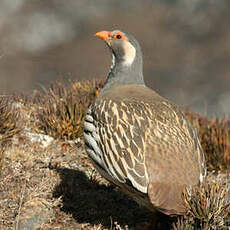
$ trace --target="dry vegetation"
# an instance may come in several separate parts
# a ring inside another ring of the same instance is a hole
[[[33,128],[40,133],[44,133],[53,137],[56,138],[68,140],[73,140],[82,135],[82,126],[85,114],[90,103],[92,103],[96,96],[99,89],[103,83],[95,80],[92,81],[78,82],[71,83],[67,85],[59,81],[54,84],[53,83],[49,89],[43,89],[43,92],[37,92],[35,99],[37,106],[38,104],[39,109],[35,115],[37,116],[37,121]]]
[[[196,114],[189,112],[188,117],[192,122],[194,126],[198,129],[202,146],[205,152],[208,163],[209,170],[230,170],[230,120],[224,120],[226,119],[221,120],[216,118],[209,120]]]
[[[82,124],[88,105],[95,99],[98,92],[103,85],[103,81],[70,82],[67,86],[61,82],[54,83],[49,89],[45,89],[41,92],[36,92],[30,97],[15,96],[11,98],[5,97],[0,97],[0,111],[1,115],[0,126],[0,155],[1,165],[0,178],[0,229],[45,229],[93,229],[97,230],[108,229],[134,229],[138,226],[149,222],[151,218],[151,213],[138,205],[130,198],[125,195],[117,188],[105,181],[93,168],[84,150],[82,139]],[[198,130],[206,156],[209,172],[207,183],[199,188],[193,188],[185,192],[184,197],[189,212],[185,216],[167,220],[173,230],[192,229],[226,229],[229,224],[229,184],[230,180],[228,175],[230,167],[229,163],[230,151],[230,121],[226,120],[208,119],[188,111],[187,116]]]

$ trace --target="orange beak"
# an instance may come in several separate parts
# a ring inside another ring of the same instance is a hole
[[[111,32],[109,31],[102,31],[95,33],[94,36],[98,37],[103,40],[105,41],[109,41],[111,38]]]

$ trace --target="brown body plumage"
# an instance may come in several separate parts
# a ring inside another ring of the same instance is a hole
[[[101,93],[93,105],[90,107],[85,121],[84,134],[87,151],[95,166],[103,176],[120,187],[137,201],[152,211],[157,210],[169,215],[182,214],[186,211],[182,199],[182,193],[185,187],[195,185],[203,181],[205,174],[205,168],[204,157],[201,146],[196,133],[181,110],[175,105],[171,103],[143,84],[137,84],[120,84],[109,87]]]

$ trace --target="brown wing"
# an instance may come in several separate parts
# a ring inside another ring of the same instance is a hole
[[[146,146],[146,164],[149,176],[149,184],[148,193],[152,204],[166,214],[180,214],[185,211],[181,196],[184,188],[191,185],[195,185],[202,181],[206,173],[205,168],[204,155],[196,132],[180,110],[175,106],[166,101],[159,104],[157,111],[155,106],[148,108],[152,111],[154,119],[152,121],[151,128],[147,131],[148,135]]]
[[[141,116],[141,108],[137,108],[137,103],[133,104],[117,101],[113,101],[109,99],[107,100],[98,100],[94,106],[92,112],[94,119],[96,122],[97,132],[99,137],[98,144],[101,150],[103,161],[104,163],[103,168],[106,173],[110,175],[113,179],[125,184],[131,185],[139,191],[147,194],[148,176],[145,164],[145,158],[144,154],[145,150],[145,134],[146,122],[145,118]]]

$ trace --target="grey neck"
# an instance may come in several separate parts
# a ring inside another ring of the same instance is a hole
[[[112,63],[110,71],[106,80],[105,86],[104,87],[101,92],[101,94],[107,90],[113,87],[126,84],[138,84],[145,85],[144,80],[143,74],[143,70],[142,55],[136,55],[136,56],[133,62],[130,66],[127,66],[123,64],[123,60],[118,57],[117,58],[113,52],[112,55]]]

